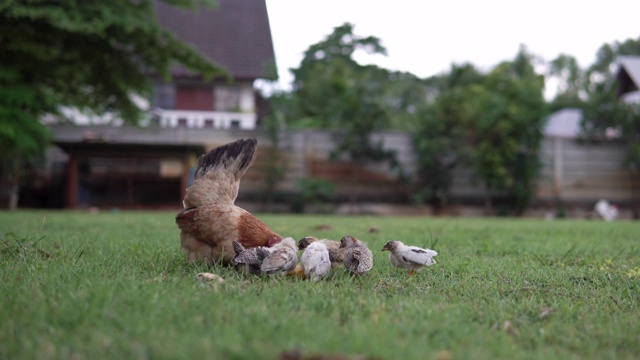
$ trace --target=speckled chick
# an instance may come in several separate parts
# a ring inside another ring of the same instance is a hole
[[[239,271],[248,274],[258,275],[262,274],[261,265],[265,256],[261,257],[257,255],[259,251],[266,251],[268,254],[271,250],[271,248],[261,246],[248,249],[244,248],[244,246],[236,241],[232,241],[233,247],[237,255],[231,260],[231,264]]]
[[[438,255],[436,251],[429,249],[424,249],[419,247],[406,245],[400,241],[394,240],[386,243],[382,249],[382,251],[389,251],[391,252],[389,257],[392,264],[397,267],[407,269],[409,270],[408,274],[411,275],[417,270],[424,266],[430,266],[436,264],[434,257]]]
[[[343,261],[342,256],[340,249],[340,242],[332,240],[326,239],[319,239],[315,237],[311,236],[307,236],[299,240],[298,245],[299,250],[305,250],[309,245],[315,242],[319,242],[325,245],[328,251],[331,264],[331,267],[335,269],[337,267],[341,265]]]
[[[364,242],[354,237],[346,235],[342,238],[340,246],[343,258],[343,262],[346,270],[354,274],[361,275],[366,274],[373,266],[373,254]]]
[[[305,249],[300,260],[306,278],[314,282],[322,280],[329,272],[331,268],[331,264],[329,252],[325,244],[319,241],[310,243]]]
[[[262,272],[271,275],[279,274],[283,275],[295,268],[298,261],[297,253],[298,248],[294,239],[290,237],[287,237],[277,244],[270,248],[270,251],[258,250],[258,257],[264,259],[260,267]]]

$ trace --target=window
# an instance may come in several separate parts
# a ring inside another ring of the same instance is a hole
[[[216,86],[214,99],[215,99],[214,109],[218,111],[235,112],[240,111],[241,107],[240,105],[242,89],[238,86],[228,86],[220,85]]]
[[[171,84],[156,84],[155,86],[154,97],[152,101],[154,107],[157,107],[163,109],[175,109],[176,102],[175,101],[176,97],[176,93],[175,86]]]

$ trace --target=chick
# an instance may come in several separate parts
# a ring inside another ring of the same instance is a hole
[[[317,241],[309,244],[305,249],[301,257],[301,264],[304,270],[305,277],[315,282],[319,281],[325,277],[330,271],[332,264],[331,264],[329,251],[324,243]]]
[[[270,252],[272,248],[264,247],[256,247],[248,249],[245,249],[243,245],[236,241],[232,242],[236,255],[231,261],[231,265],[235,266],[238,271],[248,274],[258,275],[262,274],[261,265],[265,256],[262,257],[258,256],[258,251],[263,251]]]
[[[334,269],[343,263],[342,256],[340,249],[340,242],[332,240],[326,239],[318,239],[312,236],[308,236],[299,240],[298,244],[299,250],[305,250],[311,243],[318,242],[324,244],[328,251],[332,269]]]
[[[352,236],[346,236],[342,237],[340,248],[342,252],[344,267],[350,272],[358,275],[362,275],[370,271],[373,266],[373,255],[365,243]]]
[[[419,269],[424,266],[430,266],[437,263],[433,257],[439,255],[436,251],[413,246],[408,246],[400,241],[395,240],[393,241],[388,241],[381,250],[386,251],[387,250],[391,252],[389,257],[392,264],[397,267],[404,268],[409,270],[408,274],[412,275],[414,271]]]
[[[257,253],[259,258],[263,259],[260,269],[264,273],[272,275],[275,274],[281,274],[283,275],[295,268],[298,261],[297,253],[298,249],[294,239],[290,237],[287,237],[277,244],[270,248],[258,248]]]

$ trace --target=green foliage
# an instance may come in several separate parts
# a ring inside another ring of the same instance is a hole
[[[197,53],[194,48],[178,40],[173,34],[159,26],[155,17],[154,1],[106,1],[102,2],[66,0],[52,2],[38,0],[33,1],[5,1],[0,6],[0,157],[5,175],[13,179],[9,186],[17,190],[15,171],[19,171],[14,162],[31,161],[42,154],[48,143],[48,131],[41,122],[44,115],[57,113],[60,107],[67,106],[91,110],[96,113],[114,113],[127,122],[137,122],[143,115],[131,95],[151,96],[151,73],[168,79],[172,65],[180,64],[209,79],[225,71]],[[201,0],[166,1],[181,6],[195,7]]]
[[[609,44],[605,44],[598,50],[596,62],[587,71],[590,81],[588,85],[589,91],[589,98],[584,112],[583,129],[587,138],[600,140],[609,138],[608,133],[612,132],[617,135],[615,140],[623,143],[627,149],[622,165],[629,170],[632,179],[636,184],[640,183],[640,104],[628,104],[617,98],[618,92],[617,71],[620,69],[616,65],[617,56],[628,55],[640,56],[640,38]],[[640,218],[640,193],[637,184],[632,199],[633,214],[634,218]]]
[[[22,82],[16,69],[11,67],[0,68],[0,155],[4,159],[10,159],[19,156],[30,159],[39,156],[45,150],[49,137],[47,129],[37,121],[33,120],[36,115],[55,110],[51,97],[41,89],[33,88]]]
[[[389,72],[375,66],[361,66],[352,57],[356,51],[361,50],[376,54],[385,54],[386,50],[380,44],[379,39],[372,37],[360,37],[354,34],[352,25],[347,23],[338,27],[324,40],[307,48],[299,68],[291,70],[295,76],[293,93],[289,103],[294,109],[287,117],[290,124],[301,123],[334,130],[334,136],[337,145],[334,154],[335,159],[345,155],[352,161],[362,162],[371,161],[375,162],[390,161],[392,165],[396,164],[394,154],[384,149],[381,142],[376,142],[371,139],[371,135],[374,131],[387,128],[390,124],[386,104],[389,99],[383,96],[390,76]],[[396,90],[397,97],[405,99],[411,91]]]
[[[339,356],[390,359],[460,358],[471,359],[588,359],[592,358],[635,359],[640,351],[637,335],[640,331],[640,251],[637,245],[638,223],[571,220],[553,222],[536,219],[476,219],[346,216],[307,216],[257,215],[274,229],[297,239],[310,235],[337,240],[348,233],[367,242],[374,255],[374,267],[368,275],[351,279],[341,267],[332,271],[327,280],[315,284],[297,279],[244,276],[227,267],[206,267],[189,263],[179,244],[179,233],[174,221],[175,212],[140,212],[101,213],[23,211],[0,214],[0,358],[15,359],[107,358],[276,359],[289,350],[299,349],[303,358]],[[380,250],[391,234],[405,243],[434,248],[438,253],[437,264],[408,277],[405,271],[391,267],[387,253]],[[226,282],[213,286],[196,281],[196,274],[205,271],[221,275]],[[380,232],[368,233],[374,224]]]
[[[421,111],[420,126],[414,137],[414,146],[419,156],[418,181],[418,192],[423,194],[435,206],[446,204],[455,167],[464,164],[472,167],[475,175],[485,185],[487,210],[492,211],[493,197],[499,194],[506,198],[507,213],[521,214],[533,199],[539,166],[538,151],[543,125],[542,115],[545,111],[545,104],[542,92],[545,80],[534,72],[531,56],[522,48],[513,61],[500,64],[487,74],[482,76],[472,65],[453,66],[449,74],[432,78],[428,82],[433,99]]]
[[[530,55],[522,48],[513,62],[502,63],[489,73],[484,83],[472,89],[476,103],[476,111],[475,121],[472,125],[471,142],[472,146],[470,156],[476,174],[483,183],[489,198],[497,191],[506,193],[506,207],[517,214],[523,213],[535,196],[537,175],[540,166],[538,152],[542,138],[543,118],[546,109],[543,95],[544,79],[534,71]],[[487,199],[486,206],[491,206],[491,199]]]
[[[334,199],[334,184],[327,180],[319,179],[301,178],[303,179],[298,179],[296,183],[300,193],[295,196],[291,205],[292,212],[296,213],[300,213],[304,212],[306,208],[316,206],[333,201]]]
[[[427,201],[433,206],[437,208],[448,203],[450,189],[453,179],[453,172],[456,166],[465,161],[468,154],[467,143],[468,128],[472,120],[469,104],[473,101],[469,89],[471,85],[480,83],[484,77],[471,65],[465,65],[459,66],[453,65],[448,73],[427,79],[427,91],[432,99],[419,109],[417,118],[419,119],[413,138],[414,149],[417,154],[418,166],[416,176],[417,187],[416,194],[423,201]]]
[[[153,72],[167,79],[170,75],[170,68],[177,62],[209,78],[222,72],[221,68],[200,55],[190,46],[182,43],[170,32],[160,27],[155,17],[154,2],[150,0],[131,2],[81,2],[66,0],[52,3],[48,1],[11,1],[0,7],[0,41],[3,45],[1,65],[15,72],[20,85],[52,96],[57,104],[91,109],[97,113],[117,112],[125,121],[135,121],[140,118],[141,112],[131,98],[132,93],[147,96],[151,94],[149,74]],[[195,6],[199,1],[175,1],[176,5]]]
[[[623,55],[631,55],[640,56],[640,38],[636,40],[629,39],[621,43],[605,44],[598,50],[597,61],[588,69],[591,91],[588,105],[586,109],[584,128],[587,136],[594,138],[606,138],[607,131],[618,131],[619,139],[625,143],[627,148],[627,153],[623,164],[634,173],[640,173],[640,104],[627,104],[617,99],[617,84],[616,73],[618,69],[616,62],[617,57]]]
[[[550,102],[550,111],[556,111],[565,108],[583,108],[585,102],[587,82],[587,74],[579,66],[576,59],[572,56],[564,54],[560,54],[556,59],[552,60],[549,64],[548,76],[558,81],[555,98]]]

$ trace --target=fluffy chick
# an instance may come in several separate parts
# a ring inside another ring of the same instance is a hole
[[[295,268],[298,261],[297,253],[298,249],[295,241],[292,237],[287,237],[277,244],[270,248],[262,248],[257,250],[258,257],[263,259],[260,269],[264,273],[272,275],[275,274],[281,274],[283,275]]]
[[[265,247],[257,247],[246,249],[243,245],[236,241],[232,242],[236,256],[231,261],[231,265],[235,266],[238,271],[248,274],[258,275],[262,274],[261,265],[265,256],[261,257],[257,255],[259,251],[271,252],[271,248]]]
[[[312,236],[307,236],[299,240],[298,245],[299,250],[304,250],[311,244],[317,242],[322,243],[327,248],[329,255],[329,259],[331,263],[331,267],[335,269],[337,267],[343,263],[342,255],[340,249],[340,242],[332,240],[326,239],[318,239]]]
[[[340,247],[342,254],[344,266],[350,272],[358,275],[362,275],[370,271],[373,266],[373,254],[364,242],[354,237],[346,235],[342,238]]]
[[[419,247],[406,245],[400,241],[394,240],[386,243],[382,249],[382,251],[389,251],[391,252],[389,257],[392,264],[397,267],[407,269],[409,270],[408,274],[412,275],[414,271],[419,269],[424,266],[430,266],[436,264],[434,257],[438,255],[436,251],[429,249],[424,249]]]
[[[304,270],[305,277],[315,282],[319,281],[325,277],[330,271],[332,264],[331,264],[329,251],[324,243],[318,241],[311,243],[305,248],[300,260],[302,266]]]

